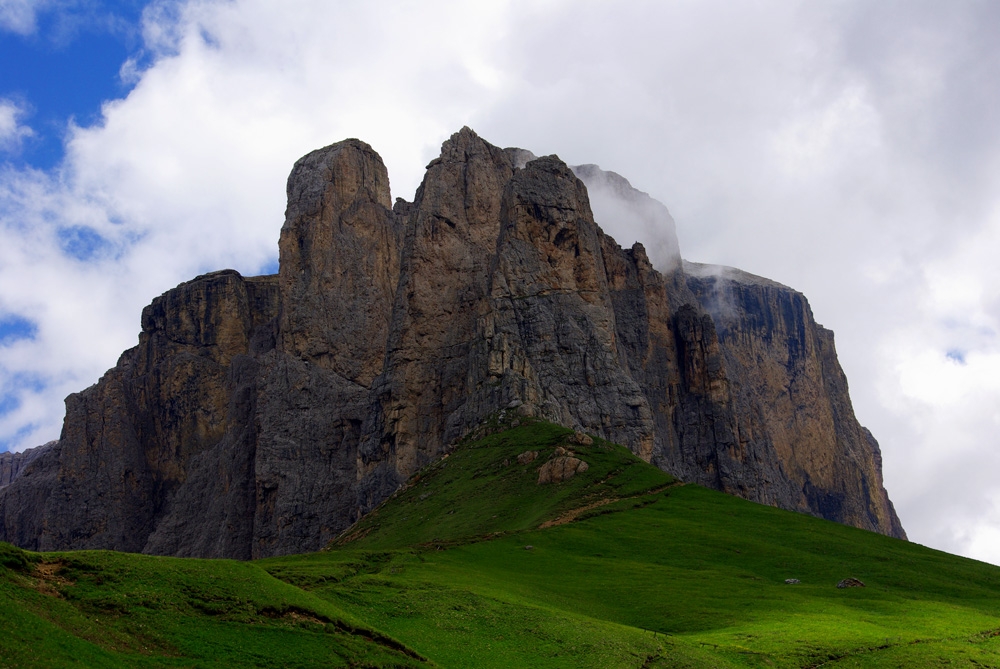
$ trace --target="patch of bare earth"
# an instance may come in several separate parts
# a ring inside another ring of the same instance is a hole
[[[577,519],[581,514],[599,507],[621,499],[612,497],[610,498],[603,498],[578,508],[573,509],[554,519],[542,523],[538,529],[545,529],[551,527],[569,523]]]
[[[72,581],[60,576],[60,572],[65,568],[66,564],[61,561],[55,561],[51,562],[40,562],[36,564],[32,574],[34,581],[33,585],[34,589],[43,594],[56,597],[62,597],[59,588],[72,585]]]
[[[574,521],[581,515],[592,510],[611,503],[623,500],[633,499],[644,496],[657,494],[667,489],[684,484],[681,482],[675,482],[637,494],[624,497],[605,497],[589,503],[586,505],[568,511],[554,519],[546,521],[539,525],[539,529],[544,529],[555,526],[566,524]]]

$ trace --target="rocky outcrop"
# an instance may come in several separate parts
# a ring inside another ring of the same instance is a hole
[[[46,444],[17,453],[11,452],[6,452],[0,453],[0,488],[8,485],[24,471],[30,463],[49,450],[55,447],[58,442],[53,441]]]
[[[539,468],[538,473],[538,485],[558,483],[568,480],[577,474],[589,470],[589,465],[584,461],[572,456],[563,455],[552,458]]]
[[[48,519],[44,513],[46,503],[58,483],[59,463],[61,448],[59,440],[30,450],[36,451],[37,457],[29,464],[22,467],[10,485],[0,488],[0,527],[3,531],[0,539],[21,546],[37,546],[39,538]]]
[[[311,153],[296,163],[290,176],[278,276],[245,278],[231,270],[205,275],[165,293],[143,311],[141,338],[95,386],[68,398],[62,437],[0,488],[0,538],[33,549],[101,548],[175,555],[250,558],[318,549],[465,435],[499,412],[539,416],[624,445],[679,477],[753,499],[904,537],[882,484],[879,447],[855,419],[830,333],[815,323],[805,298],[790,289],[740,272],[681,263],[669,212],[619,176],[585,165],[570,169],[555,156],[536,158],[527,151],[494,147],[466,128],[451,137],[431,164],[413,202],[391,201],[386,170],[371,146],[351,139]],[[597,225],[593,204],[601,216],[625,217],[656,232],[656,268],[640,243],[624,250]],[[566,455],[553,481],[579,469]]]
[[[565,425],[586,427],[601,434],[613,434],[648,461],[653,449],[654,426],[650,410],[638,384],[631,376],[617,346],[616,315],[610,293],[604,258],[605,237],[593,220],[585,187],[562,162],[552,155],[531,162],[508,182],[501,214],[504,225],[498,238],[488,311],[481,320],[481,339],[486,345],[486,370],[476,389],[500,393],[502,398],[524,402],[539,416]]]
[[[367,388],[381,371],[390,318],[399,277],[399,250],[401,229],[392,213],[388,176],[380,157],[366,144],[353,139],[308,154],[296,163],[288,180],[286,219],[279,242],[279,281],[281,296],[280,349],[292,357],[331,371],[347,381]]]
[[[538,458],[539,452],[537,451],[526,451],[518,455],[517,460],[518,464],[524,465],[529,463],[533,461]]]
[[[413,203],[397,202],[397,211],[406,212],[399,275],[388,338],[383,341],[385,370],[373,387],[373,405],[364,427],[364,434],[360,450],[361,508],[374,506],[416,470],[439,456],[445,447],[502,405],[499,396],[470,399],[480,381],[474,360],[483,358],[484,344],[478,331],[480,317],[487,311],[491,270],[501,226],[501,200],[505,186],[515,174],[514,155],[491,145],[466,128],[444,143],[440,157],[431,162]]]

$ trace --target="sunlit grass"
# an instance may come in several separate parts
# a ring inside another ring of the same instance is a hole
[[[259,561],[191,560],[100,552],[33,554],[0,545],[0,666],[185,666],[206,667],[410,666],[426,662],[449,667],[1000,667],[1000,568],[845,526],[752,503],[680,482],[601,439],[587,446],[572,443],[570,430],[535,422],[460,445],[448,458],[427,468],[402,491],[339,538],[329,551]],[[564,483],[538,485],[537,470],[559,447],[570,449],[590,467]],[[837,589],[836,583],[847,576],[862,579],[867,588]],[[538,450],[537,460],[520,465],[517,455]]]

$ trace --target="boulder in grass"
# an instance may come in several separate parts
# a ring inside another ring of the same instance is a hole
[[[854,578],[845,578],[838,583],[836,587],[841,589],[846,588],[862,587],[866,587],[864,583],[858,579]]]
[[[575,457],[561,456],[557,456],[544,464],[539,470],[538,484],[557,483],[570,479],[577,473],[581,473],[589,469],[589,465],[585,462]]]

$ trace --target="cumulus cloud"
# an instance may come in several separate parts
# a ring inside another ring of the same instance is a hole
[[[992,33],[1000,11],[994,3],[837,2],[688,3],[448,2],[413,3],[158,1],[145,10],[143,56],[122,65],[122,76],[135,84],[126,98],[106,102],[98,125],[68,128],[65,161],[49,173],[6,168],[0,176],[0,315],[33,324],[32,335],[0,341],[0,438],[19,449],[57,437],[62,395],[92,383],[135,338],[140,310],[153,296],[200,272],[230,266],[251,274],[273,265],[284,204],[284,178],[297,156],[352,135],[371,143],[387,162],[394,195],[409,198],[443,138],[467,123],[492,142],[614,170],[670,208],[684,258],[735,266],[797,288],[808,296],[818,320],[834,330],[858,415],[882,444],[887,486],[911,539],[1000,563],[1000,485],[990,479],[997,463],[1000,273],[991,254],[1000,241],[1000,130],[993,113],[1000,103],[1000,47]],[[657,231],[600,221],[625,246]],[[0,25],[14,31],[16,8],[41,5],[7,1],[0,5]]]

